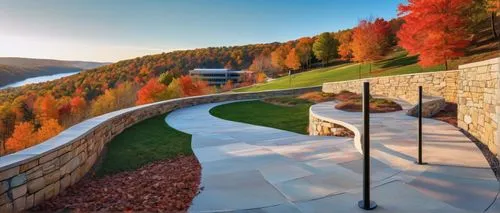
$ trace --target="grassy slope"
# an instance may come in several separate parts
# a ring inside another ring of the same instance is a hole
[[[302,134],[307,134],[308,120],[310,103],[302,103],[295,106],[280,106],[259,101],[250,101],[248,102],[237,102],[218,106],[210,110],[211,114],[217,117],[228,120],[270,127],[285,130]]]
[[[396,75],[444,70],[444,66],[436,66],[422,69],[421,67],[417,65],[417,56],[407,56],[405,52],[400,51],[395,53],[388,59],[379,61],[372,64],[372,73],[369,72],[369,64],[359,65],[361,64],[350,64],[324,68],[317,69],[310,71],[292,75],[292,80],[291,87],[302,87],[320,85],[326,82],[342,81],[356,79],[360,77],[359,69],[361,68],[361,78],[381,76]],[[253,86],[234,90],[236,92],[255,91],[259,91],[277,89],[283,89],[290,88],[289,76],[280,78],[268,83]]]
[[[97,169],[96,174],[98,176],[117,173],[123,171],[134,170],[144,165],[158,160],[162,160],[175,157],[181,155],[192,155],[191,142],[191,135],[180,132],[167,125],[164,119],[166,115],[164,114],[143,121],[125,130],[120,134],[114,138],[111,142],[107,144],[107,151],[102,163]]]

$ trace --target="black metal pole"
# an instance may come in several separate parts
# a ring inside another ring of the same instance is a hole
[[[422,86],[419,86],[418,89],[418,161],[417,163],[421,165],[423,164],[422,159],[422,100],[423,90]]]
[[[369,82],[364,82],[363,85],[363,105],[362,103],[363,109],[363,139],[362,137],[363,142],[362,146],[364,158],[363,161],[363,200],[359,201],[358,204],[359,207],[365,210],[371,210],[376,208],[377,204],[373,201],[370,200],[370,141],[369,123],[370,125],[369,116],[369,105],[370,95],[369,86]]]

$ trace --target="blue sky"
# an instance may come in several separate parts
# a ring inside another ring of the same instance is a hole
[[[181,49],[189,49],[213,46],[224,46],[292,40],[304,36],[310,36],[327,31],[335,31],[355,26],[360,19],[371,17],[382,17],[388,19],[396,17],[398,4],[407,2],[403,0],[347,0],[343,1],[329,0],[158,0],[0,0],[0,56],[48,58],[69,60],[116,61],[146,55]]]

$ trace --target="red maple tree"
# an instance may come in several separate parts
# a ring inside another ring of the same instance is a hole
[[[167,86],[161,83],[155,78],[153,78],[148,81],[137,93],[137,99],[136,104],[138,105],[150,103],[157,101],[158,101],[157,96],[167,88]]]
[[[405,22],[397,34],[399,40],[398,45],[406,49],[411,54],[419,54],[419,64],[426,67],[445,63],[447,70],[447,60],[464,55],[464,51],[470,42],[466,27],[467,17],[463,15],[463,11],[470,5],[471,0],[410,0],[407,5],[398,6],[399,14]]]

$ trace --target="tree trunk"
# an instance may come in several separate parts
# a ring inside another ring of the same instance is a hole
[[[359,77],[360,80],[361,78],[361,63],[359,63],[358,71]]]
[[[492,32],[495,39],[499,38],[498,37],[498,35],[496,31],[495,26],[496,12],[491,12],[491,22]]]
[[[445,70],[448,70],[448,62],[446,58],[445,61]]]

